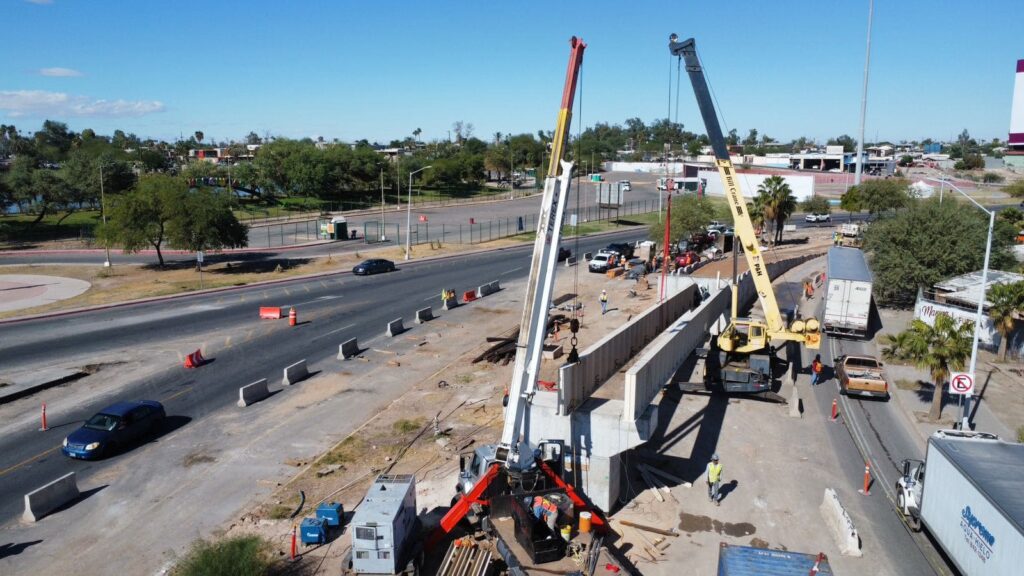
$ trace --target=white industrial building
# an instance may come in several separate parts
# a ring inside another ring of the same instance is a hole
[[[814,195],[814,176],[786,173],[780,173],[783,179],[789,186],[794,196],[798,202],[805,201]],[[741,191],[746,198],[751,199],[757,195],[759,186],[774,174],[766,173],[755,174],[738,172],[737,177]],[[707,194],[713,196],[724,196],[724,189],[718,172],[709,170],[699,170],[697,177],[701,189]]]
[[[1009,131],[1008,146],[1003,159],[1006,167],[1017,169],[1024,169],[1024,59],[1017,61]]]

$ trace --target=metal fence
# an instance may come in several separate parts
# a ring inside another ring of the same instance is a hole
[[[538,213],[483,220],[471,219],[463,224],[447,223],[413,222],[409,231],[411,245],[415,246],[437,242],[470,245],[536,232]],[[320,223],[326,219],[321,218],[254,226],[249,230],[249,248],[280,247],[322,240]],[[565,223],[570,225],[575,214],[577,224],[614,220],[658,211],[659,205],[657,200],[648,199],[624,204],[616,210],[591,206],[578,210],[566,210]],[[349,230],[359,230],[360,241],[369,244],[375,244],[384,241],[404,245],[406,230],[398,224],[386,223],[386,229],[382,229],[379,220],[367,220],[357,223],[349,220]]]

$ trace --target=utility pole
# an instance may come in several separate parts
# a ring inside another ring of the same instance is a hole
[[[381,201],[381,208],[382,218],[379,233],[378,232],[379,241],[386,241],[385,214],[386,205],[384,185],[384,171],[382,167],[380,174],[381,192],[382,203]]]
[[[102,220],[104,227],[104,232],[105,258],[104,267],[108,268],[111,267],[109,248],[109,240],[107,237],[107,232],[106,228],[107,222],[105,206],[103,164],[101,162],[99,169],[100,175],[101,203],[101,210]]]
[[[869,74],[870,52],[871,32],[873,13],[873,0],[869,0],[869,5],[866,58],[864,72],[860,126],[860,135],[857,146],[856,157],[855,185],[860,185],[862,176],[863,164],[863,151],[868,85]]]

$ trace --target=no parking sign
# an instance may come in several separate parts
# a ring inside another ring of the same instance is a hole
[[[973,394],[974,384],[974,375],[970,373],[959,373],[953,372],[951,375],[949,386],[949,393],[955,395],[969,395]]]

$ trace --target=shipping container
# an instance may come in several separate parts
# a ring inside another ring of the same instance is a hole
[[[833,574],[827,558],[824,554],[808,554],[796,552],[732,545],[723,542],[720,546],[718,569],[717,576],[806,576],[811,573],[821,576],[829,576]],[[812,571],[816,566],[817,572]]]
[[[842,247],[830,247],[827,257],[826,285],[821,324],[827,334],[846,336],[863,337],[867,335],[872,301],[872,276],[862,251],[856,248]]]

